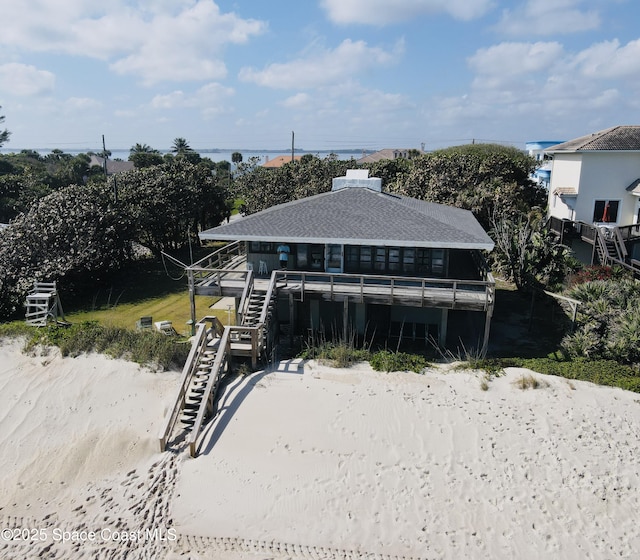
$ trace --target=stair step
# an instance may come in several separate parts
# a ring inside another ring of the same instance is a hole
[[[183,417],[193,417],[197,416],[199,408],[194,408],[196,409],[183,409],[182,414]]]

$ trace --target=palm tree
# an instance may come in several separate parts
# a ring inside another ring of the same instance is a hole
[[[192,152],[192,150],[188,143],[186,139],[181,137],[179,137],[174,139],[171,151],[172,152],[179,156],[185,155],[187,153]]]
[[[163,161],[162,156],[158,150],[154,149],[147,144],[136,143],[130,150],[129,161],[134,162],[135,167],[138,168],[150,167],[154,165],[160,165]]]
[[[233,152],[231,158],[233,163],[236,164],[240,163],[243,161],[243,157],[241,153],[236,151],[237,152]]]
[[[1,148],[3,144],[8,141],[10,135],[9,131],[5,129],[4,131],[0,131],[0,146]],[[0,123],[4,122],[5,118],[3,115],[0,115]],[[0,108],[1,110],[1,105]]]
[[[153,148],[145,143],[143,144],[137,143],[131,147],[130,151],[130,155],[136,154],[140,154],[145,153],[145,154],[154,153],[159,153],[159,151]]]

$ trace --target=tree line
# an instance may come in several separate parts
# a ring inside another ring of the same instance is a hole
[[[235,173],[228,162],[214,162],[197,154],[184,138],[175,138],[170,154],[164,154],[141,142],[131,147],[129,158],[135,169],[108,178],[100,166],[91,166],[89,154],[71,155],[56,149],[44,157],[31,150],[0,156],[0,222],[12,224],[0,234],[0,316],[7,316],[19,309],[33,279],[57,279],[72,282],[77,278],[102,277],[130,262],[134,255],[133,248],[137,242],[158,255],[162,251],[179,249],[198,240],[198,232],[221,223],[229,214],[232,201],[239,203],[242,213],[251,214],[275,205],[329,191],[334,177],[343,176],[348,169],[359,167],[354,160],[340,160],[335,156],[320,158],[309,154],[275,169],[262,167],[256,157],[243,162],[241,153],[234,153]],[[370,175],[380,177],[387,192],[469,209],[495,240],[497,248],[491,255],[493,266],[524,291],[537,283],[551,284],[566,273],[567,249],[555,244],[543,222],[546,192],[530,179],[538,163],[522,151],[501,145],[475,144],[368,164]]]

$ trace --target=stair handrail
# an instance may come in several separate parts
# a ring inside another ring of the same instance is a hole
[[[620,229],[616,226],[613,231],[613,234],[619,259],[623,261],[626,261],[628,254],[624,240]]]
[[[259,324],[263,324],[267,322],[267,317],[272,298],[274,297],[276,288],[276,282],[278,271],[274,270],[272,272],[270,280],[261,312],[259,320]]]
[[[198,412],[188,438],[188,443],[191,457],[196,457],[197,453],[197,442],[209,403],[215,396],[220,376],[221,369],[225,364],[230,354],[230,337],[231,327],[226,326],[222,335],[208,381],[199,406]]]
[[[598,248],[601,255],[601,260],[605,260],[601,263],[604,267],[608,265],[611,258],[608,249],[606,245],[606,239],[603,232],[600,228],[596,227],[595,229],[596,233],[595,239]]]
[[[242,294],[238,307],[237,314],[237,324],[241,325],[243,323],[246,310],[247,305],[248,306],[254,286],[254,274],[253,270],[248,270],[246,275],[244,288]]]
[[[159,436],[161,453],[166,449],[167,440],[171,433],[177,421],[184,402],[187,391],[197,365],[199,355],[206,344],[207,336],[207,327],[205,322],[199,322],[196,326],[196,333],[193,338],[191,348],[183,368],[177,394],[173,406],[167,415],[165,420],[164,427]]]
[[[190,265],[190,268],[201,269],[216,269],[224,267],[224,263],[233,260],[233,257],[237,257],[245,254],[245,243],[240,241],[235,241],[225,245],[219,249],[209,254],[198,261]],[[231,255],[232,258],[224,259]]]

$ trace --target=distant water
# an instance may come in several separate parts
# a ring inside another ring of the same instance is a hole
[[[223,150],[203,150],[198,152],[200,156],[208,158],[215,162],[223,161],[227,161],[231,162],[231,157],[234,152],[238,152],[242,154],[243,162],[247,162],[250,158],[255,157],[260,158],[260,163],[264,163],[272,159],[281,155],[290,156],[291,152],[283,151],[281,152],[269,150],[261,151]],[[295,152],[296,156],[307,154],[311,154],[324,159],[332,153],[336,153],[340,160],[358,159],[363,156],[363,152],[359,150],[351,150],[346,152],[333,152],[329,150],[314,151],[309,150]],[[126,161],[129,158],[130,150],[118,149],[113,149],[111,153],[110,159],[118,159]],[[99,148],[89,148],[82,150],[63,150],[63,152],[76,156],[81,153],[86,153],[90,151],[97,153],[102,150]],[[0,153],[4,154],[13,153],[19,153],[23,148],[13,148],[5,147],[0,149]],[[35,149],[41,156],[45,156],[51,153],[53,149]],[[163,154],[171,152],[168,150],[158,150]],[[372,153],[372,151],[368,151],[365,153]]]

